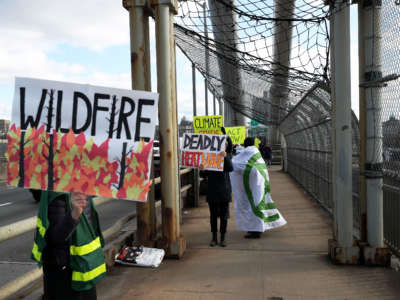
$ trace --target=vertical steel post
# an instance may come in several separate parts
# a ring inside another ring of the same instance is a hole
[[[199,170],[198,168],[194,168],[193,173],[193,182],[194,180],[193,189],[194,198],[193,201],[193,206],[198,208],[199,204],[200,192],[200,177]],[[196,72],[195,65],[193,62],[192,67],[192,77],[193,97],[193,116],[197,116],[197,112],[196,105],[197,107],[196,100]],[[193,121],[194,123],[194,119],[193,117]]]
[[[132,82],[132,89],[137,90],[142,90],[151,91],[150,51],[149,32],[149,16],[146,12],[146,9],[148,9],[146,1],[129,0],[123,2],[124,7],[129,11],[130,29],[131,70]],[[153,245],[156,234],[155,205],[154,198],[154,186],[152,186],[148,196],[147,202],[143,203],[137,203],[137,240],[140,244],[149,245],[149,246]],[[151,174],[154,178],[154,171],[152,166]]]
[[[216,101],[215,90],[213,90],[213,115],[216,115]]]
[[[333,184],[334,220],[335,242],[329,241],[330,258],[338,263],[349,264],[355,264],[359,263],[359,247],[354,247],[353,240],[353,222],[352,187],[352,159],[351,94],[350,57],[349,53],[350,49],[350,8],[340,0],[336,0],[332,5],[332,30],[331,35],[332,41],[331,45],[332,65],[332,101],[333,105],[332,120],[332,130],[333,136],[332,153],[334,165],[332,174]]]
[[[384,247],[383,236],[383,198],[382,187],[383,183],[382,166],[382,137],[382,119],[381,115],[382,105],[381,96],[377,87],[370,87],[365,89],[365,97],[367,114],[366,118],[367,134],[366,163],[365,167],[366,179],[367,209],[367,221],[368,231],[367,236],[369,245],[373,247],[380,248]],[[365,46],[368,50],[365,60],[365,66],[364,79],[366,82],[376,80],[382,77],[381,67],[380,26],[381,2],[375,1],[368,1],[368,4],[364,2],[363,13]]]
[[[366,114],[365,91],[363,87],[359,87],[359,119],[360,141],[360,162],[359,160],[360,168],[360,240],[363,242],[367,242],[367,214],[366,202],[367,197],[366,192],[365,166],[366,160],[367,135],[366,130]],[[364,81],[365,65],[365,56],[364,33],[363,6],[362,8],[362,0],[358,5],[358,51],[359,73],[359,81],[360,83]]]
[[[205,1],[202,6],[203,8],[203,14],[204,32],[206,40],[205,55],[205,62],[206,72],[204,80],[205,96],[205,115],[209,115],[208,108],[208,81],[207,76],[209,76],[209,59],[208,40],[208,32],[207,19],[206,10],[207,6]]]
[[[361,85],[360,92],[360,134],[361,138],[360,153],[360,168],[364,175],[361,193],[364,196],[361,203],[362,217],[366,215],[366,223],[365,217],[361,219],[362,223],[363,242],[367,236],[367,243],[363,248],[363,253],[365,264],[372,265],[389,265],[391,253],[384,243],[383,218],[383,158],[382,154],[383,148],[382,115],[381,85],[373,82],[382,78],[381,63],[381,10],[382,2],[377,0],[359,2],[359,64],[360,74],[359,76]]]
[[[179,207],[180,203],[179,172],[177,145],[177,126],[176,113],[177,109],[176,96],[176,82],[175,63],[173,27],[173,16],[177,11],[177,5],[175,0],[152,0],[152,4],[155,8],[156,32],[157,64],[158,90],[160,95],[159,108],[159,113],[161,165],[161,178],[162,182],[161,186],[162,202],[162,220],[163,240],[159,242],[161,246],[166,249],[167,256],[180,257],[182,256],[186,246],[185,240],[180,234],[180,212]]]
[[[193,102],[193,116],[197,116],[197,105],[196,100],[197,102],[196,95],[196,70],[195,65],[196,64],[192,63],[192,84]]]
[[[334,62],[335,67],[333,77],[333,84],[335,108],[334,115],[334,122],[332,126],[335,133],[335,141],[333,151],[333,155],[335,155],[336,171],[333,175],[335,178],[335,187],[336,192],[335,207],[335,214],[337,229],[337,240],[341,247],[351,247],[353,244],[353,227],[352,184],[352,147],[351,124],[351,93],[350,58],[350,14],[348,5],[342,6],[340,1],[336,1],[333,16],[334,20],[333,45],[332,53],[334,57]]]
[[[222,115],[224,119],[224,104],[222,99],[218,99],[219,105],[219,115]],[[225,118],[224,121],[225,123]],[[243,123],[242,126],[244,125]]]

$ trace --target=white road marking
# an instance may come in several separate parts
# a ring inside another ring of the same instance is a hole
[[[0,204],[0,207],[3,206],[11,205],[12,203],[13,202],[8,202],[6,203]]]

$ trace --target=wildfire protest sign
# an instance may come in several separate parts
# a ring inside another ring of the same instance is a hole
[[[194,134],[196,133],[185,133],[183,137],[183,144],[181,150],[181,165],[187,167],[194,167],[198,168],[202,164],[204,164],[204,169],[208,170],[223,171],[224,159],[220,152],[225,150],[226,135],[224,135]]]
[[[15,91],[10,128],[8,135],[7,166],[7,174],[8,184],[12,186],[63,192],[79,191],[85,194],[145,201],[151,184],[150,175],[151,154],[154,140],[155,124],[158,112],[158,94],[153,93],[43,80],[24,78],[16,78]]]
[[[222,134],[221,130],[220,130],[223,125],[223,117],[220,115],[215,115],[211,116],[195,116],[193,117],[193,121],[194,133],[209,134]]]
[[[233,144],[243,144],[246,137],[246,127],[244,126],[237,126],[235,127],[225,127],[227,135],[232,139]]]

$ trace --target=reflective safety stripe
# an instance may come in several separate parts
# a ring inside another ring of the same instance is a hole
[[[70,253],[71,255],[75,255],[82,256],[90,253],[101,247],[100,239],[98,236],[96,239],[89,243],[85,245],[79,246],[75,246],[71,245],[70,248]]]
[[[36,261],[40,262],[41,261],[41,257],[42,253],[38,250],[38,245],[35,243],[34,243],[32,251],[32,253]]]
[[[72,275],[72,279],[73,281],[77,281],[86,282],[92,280],[102,274],[106,272],[106,265],[104,262],[103,264],[96,268],[90,271],[84,273],[76,271],[73,271]]]
[[[46,229],[43,225],[41,220],[38,216],[37,221],[37,228],[41,236],[44,238],[46,230]]]

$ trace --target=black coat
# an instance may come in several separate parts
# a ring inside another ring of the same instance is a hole
[[[207,202],[215,203],[226,202],[232,202],[232,193],[229,172],[233,172],[233,168],[230,154],[226,154],[228,155],[224,159],[224,167],[223,172],[213,171],[205,171],[204,174],[207,178],[208,183],[207,196]]]
[[[66,195],[60,195],[51,202],[48,207],[48,216],[50,224],[45,236],[47,244],[43,251],[43,264],[49,267],[61,267],[69,265],[70,250],[69,247],[69,238],[76,228],[79,222],[73,219],[70,212],[68,212]]]

